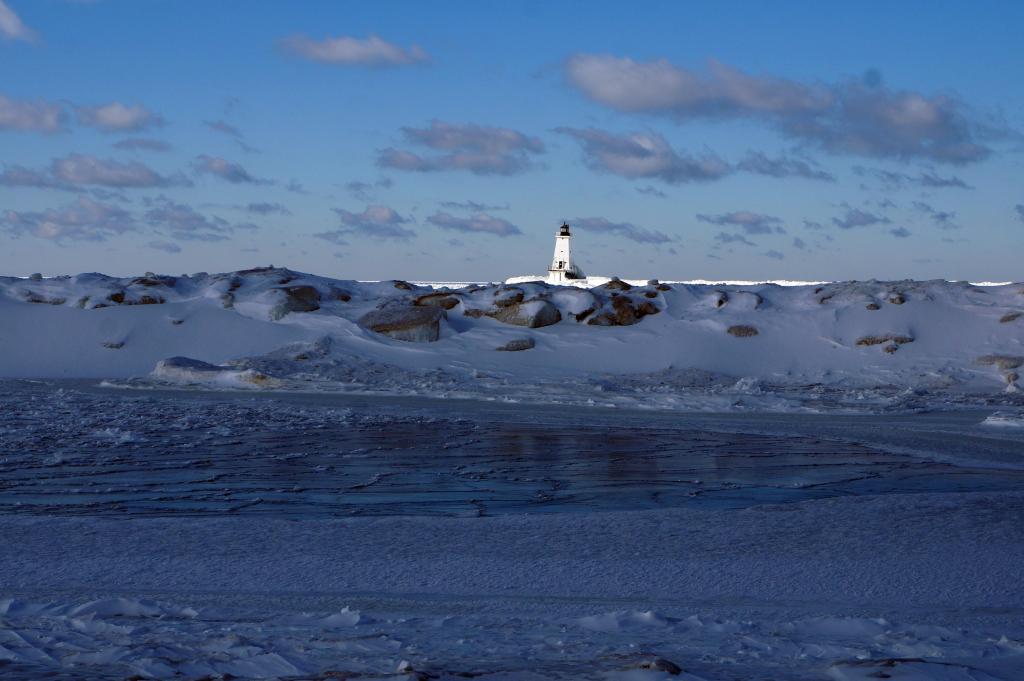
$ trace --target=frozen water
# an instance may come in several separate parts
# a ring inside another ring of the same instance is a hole
[[[108,389],[83,381],[2,381],[0,389],[0,677],[13,679],[238,678],[387,678],[576,679],[871,679],[1009,681],[1024,678],[1024,599],[1019,576],[1024,557],[1024,428],[992,427],[1007,411],[850,415],[657,412],[313,393],[229,393]]]

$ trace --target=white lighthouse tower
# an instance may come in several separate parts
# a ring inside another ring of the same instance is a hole
[[[556,235],[553,259],[548,271],[548,283],[556,284],[565,283],[572,280],[585,279],[584,272],[572,261],[570,227],[564,221]]]

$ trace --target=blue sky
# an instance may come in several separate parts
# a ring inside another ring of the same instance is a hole
[[[478,3],[380,3],[151,0],[0,0],[0,273],[17,275],[95,270],[113,273],[221,271],[269,263],[346,278],[489,279],[544,271],[559,221],[575,224],[575,250],[588,273],[659,278],[934,278],[1020,281],[1024,243],[1024,96],[1021,3],[828,3]]]

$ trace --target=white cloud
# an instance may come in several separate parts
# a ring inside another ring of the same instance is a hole
[[[469,217],[458,217],[445,212],[438,212],[426,219],[431,223],[443,229],[471,233],[490,234],[501,237],[521,235],[522,231],[515,225],[508,221],[482,212],[473,214]]]
[[[108,104],[96,106],[76,106],[75,111],[77,119],[80,125],[92,127],[105,132],[136,132],[152,127],[158,127],[165,124],[164,119],[143,106],[138,104],[129,106],[116,101]]]
[[[0,215],[0,224],[7,232],[17,235],[28,235],[60,242],[65,240],[78,241],[105,241],[108,237],[116,236],[135,229],[134,221],[128,212],[116,206],[95,201],[86,197],[79,197],[76,201],[61,208],[51,209],[41,212],[20,212],[9,210]]]
[[[30,102],[15,100],[0,94],[0,130],[8,130],[50,133],[57,132],[63,129],[66,116],[61,106],[57,104],[40,100]]]
[[[9,6],[4,0],[0,0],[0,36],[8,40],[32,42],[36,39],[36,34],[24,24],[20,18]]]
[[[348,36],[328,37],[322,40],[316,40],[305,35],[298,34],[282,39],[281,46],[288,52],[316,62],[340,65],[352,65],[378,67],[390,67],[428,62],[431,58],[423,49],[416,45],[406,48],[390,43],[375,35],[362,39]]]

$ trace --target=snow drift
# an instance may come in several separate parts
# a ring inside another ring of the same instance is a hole
[[[561,287],[530,281],[436,289],[400,281],[362,282],[327,278],[268,266],[230,273],[116,278],[94,273],[48,278],[0,278],[0,376],[129,379],[230,388],[306,388],[618,403],[616,396],[653,406],[723,409],[756,395],[801,394],[801,404],[830,391],[973,395],[1014,405],[1024,356],[1024,284],[984,286],[948,281],[846,282],[805,286],[630,283],[614,278],[591,288]]]

